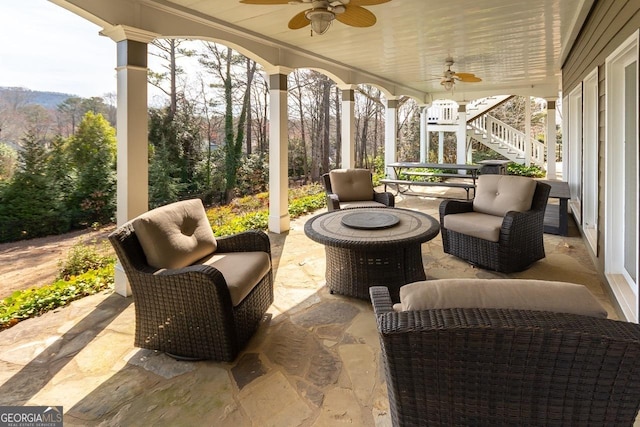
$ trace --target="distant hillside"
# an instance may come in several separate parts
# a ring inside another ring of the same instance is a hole
[[[9,87],[0,87],[0,99],[10,102],[12,99],[23,105],[30,104],[40,105],[48,109],[54,109],[61,103],[67,99],[76,95],[55,92],[35,91],[23,88]]]

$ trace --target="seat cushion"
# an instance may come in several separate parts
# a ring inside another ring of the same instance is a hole
[[[332,192],[338,195],[340,202],[361,201],[366,201],[373,200],[374,196],[374,192],[371,173],[368,169],[333,169],[329,174]]]
[[[416,282],[400,287],[400,303],[395,305],[395,309],[402,311],[453,308],[486,308],[532,310],[575,314],[603,318],[607,318],[607,312],[584,285],[563,282],[525,279],[442,279]]]
[[[157,208],[143,214],[132,221],[132,225],[150,266],[161,269],[161,268],[172,269],[185,267],[214,252],[217,247],[216,241],[201,200],[198,198],[174,203]]]
[[[518,176],[504,175],[481,175],[478,179],[477,188],[473,203],[474,211],[499,216],[504,216],[507,212],[512,211],[524,212],[530,210],[537,183],[531,178]]]
[[[341,202],[340,204],[340,208],[343,209],[352,208],[375,207],[385,207],[387,206],[382,203],[378,202],[372,200],[370,201],[363,201]]]
[[[265,252],[256,251],[254,252],[239,252],[217,253],[198,261],[198,263],[212,266],[220,271],[224,277],[229,289],[233,306],[237,306],[251,291],[270,270],[270,264],[269,255]]]
[[[504,217],[475,212],[464,212],[466,213],[451,214],[444,216],[444,227],[448,230],[494,242],[499,242],[500,231]]]

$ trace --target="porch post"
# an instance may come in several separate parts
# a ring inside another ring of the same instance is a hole
[[[456,162],[459,164],[466,164],[466,140],[467,142],[466,133],[466,123],[467,119],[466,108],[466,103],[459,103],[458,110],[458,125],[456,133],[457,150],[456,155]],[[467,172],[462,170],[458,173],[465,173]]]
[[[342,127],[341,132],[342,141],[341,154],[342,161],[341,168],[353,168],[355,165],[355,131],[356,131],[354,110],[355,106],[355,90],[350,86],[348,87],[342,88],[342,118],[341,123]]]
[[[420,110],[420,162],[425,163],[428,161],[429,143],[428,120],[428,113],[429,105],[423,105]]]
[[[396,178],[394,169],[386,165],[397,161],[397,142],[396,138],[397,134],[397,113],[398,99],[387,99],[385,122],[385,166],[387,177]]]
[[[557,179],[556,162],[556,100],[547,100],[547,123],[545,140],[547,148],[547,179]]]
[[[531,139],[531,97],[526,95],[525,112],[525,139],[524,143],[525,153],[525,165],[530,167],[531,163],[531,156],[532,152]]]
[[[444,132],[442,131],[438,131],[438,163],[444,163]]]
[[[290,226],[290,218],[288,212],[288,138],[287,77],[289,71],[279,68],[277,72],[269,74],[270,107],[269,128],[269,214],[268,223],[269,231],[276,233],[282,233],[288,231]]]
[[[129,27],[119,26],[102,33],[117,42],[117,208],[117,224],[120,225],[141,214],[148,211],[148,121],[147,98],[147,45],[156,35]],[[116,265],[114,291],[123,296],[131,296],[131,289],[120,263]]]

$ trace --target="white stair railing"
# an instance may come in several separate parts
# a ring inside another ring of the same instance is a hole
[[[474,138],[485,145],[499,152],[507,157],[511,160],[522,164],[526,159],[527,155],[527,143],[531,147],[530,158],[530,162],[539,165],[544,165],[544,158],[545,148],[544,144],[530,137],[529,138],[522,132],[487,114],[483,114],[468,122],[468,127],[472,129],[475,135]]]

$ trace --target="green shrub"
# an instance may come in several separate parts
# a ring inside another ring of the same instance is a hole
[[[4,329],[12,326],[22,320],[40,315],[47,311],[66,305],[72,301],[113,287],[115,258],[112,258],[109,264],[95,270],[88,271],[79,275],[71,277],[67,280],[60,279],[50,285],[32,289],[16,291],[10,296],[0,301],[0,329]]]
[[[527,166],[521,164],[513,163],[509,163],[507,166],[507,173],[510,175],[516,175],[536,178],[540,178],[545,177],[546,174],[544,170],[538,166],[535,165]]]
[[[59,273],[57,279],[69,280],[69,278],[86,272],[92,270],[97,270],[110,264],[114,261],[113,257],[104,255],[97,250],[95,245],[89,246],[82,243],[78,243],[71,248],[65,260],[58,263]]]

